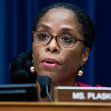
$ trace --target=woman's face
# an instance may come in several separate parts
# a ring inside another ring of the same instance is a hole
[[[33,54],[34,66],[36,71],[38,75],[43,75],[51,77],[53,83],[65,83],[66,81],[69,82],[73,80],[80,66],[84,64],[85,60],[87,59],[88,53],[86,53],[86,51],[84,47],[84,44],[80,41],[76,41],[75,45],[72,47],[63,47],[58,44],[55,36],[63,34],[66,34],[71,35],[76,38],[82,40],[82,33],[81,26],[78,22],[76,17],[73,12],[67,9],[61,8],[55,8],[51,9],[40,19],[35,32],[33,34],[33,38],[37,32],[44,32],[53,35],[54,37],[49,43],[49,44],[44,45],[42,44],[33,42]]]

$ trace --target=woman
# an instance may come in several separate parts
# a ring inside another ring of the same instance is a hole
[[[53,91],[53,87],[59,85],[63,85],[62,86],[66,85],[73,86],[80,86],[80,84],[74,79],[78,76],[82,76],[83,75],[82,68],[83,66],[86,62],[88,58],[90,50],[92,46],[94,39],[94,31],[93,24],[89,17],[78,7],[74,5],[65,4],[61,3],[63,4],[55,4],[44,9],[41,12],[37,18],[33,28],[32,34],[33,38],[32,49],[32,55],[33,67],[31,67],[32,74],[30,75],[35,75],[35,73],[39,76],[47,76],[52,79],[51,86],[51,94]],[[14,74],[15,73],[11,74],[14,75]]]

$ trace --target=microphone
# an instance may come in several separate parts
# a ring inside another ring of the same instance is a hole
[[[41,98],[45,98],[47,96],[50,101],[54,101],[53,100],[50,94],[50,90],[51,78],[47,76],[37,76],[37,79],[40,85],[41,92],[40,90],[40,92]]]

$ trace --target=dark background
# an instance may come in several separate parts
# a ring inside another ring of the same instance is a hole
[[[86,83],[94,85],[99,84],[105,86],[111,86],[111,35],[111,0],[0,0],[0,84],[3,84],[10,83],[8,70],[8,66],[12,59],[19,54],[30,49],[31,49],[32,41],[31,35],[32,25],[36,16],[40,10],[41,9],[46,6],[57,2],[62,2],[74,4],[78,5],[80,7],[85,10],[88,15],[90,16],[93,21],[95,25],[96,33],[96,39],[88,61],[84,68],[84,77],[79,80],[82,81]]]

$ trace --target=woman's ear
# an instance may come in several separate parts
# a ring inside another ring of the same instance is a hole
[[[32,36],[34,33],[34,31],[32,31]]]
[[[90,48],[87,47],[83,49],[82,58],[81,62],[81,66],[83,66],[86,62],[88,59],[89,54],[90,52]]]
[[[34,32],[33,30],[32,33],[32,37],[33,39]]]

